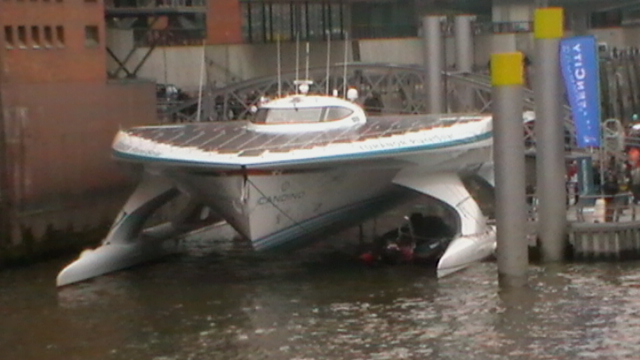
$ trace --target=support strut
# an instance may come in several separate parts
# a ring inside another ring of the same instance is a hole
[[[141,182],[125,204],[106,237],[98,248],[84,251],[79,258],[67,266],[58,274],[57,285],[61,286],[77,282],[129,267],[167,255],[177,251],[176,240],[170,239],[175,233],[173,226],[165,226],[161,231],[147,232],[142,231],[146,220],[159,208],[177,196],[179,192],[169,180],[145,172]]]
[[[457,213],[459,220],[459,232],[453,239],[438,262],[437,271],[438,277],[442,277],[463,269],[472,264],[488,257],[495,251],[495,228],[487,225],[486,219],[477,203],[465,187],[458,174],[454,173],[437,173],[427,175],[417,172],[405,172],[394,179],[394,183],[410,188],[435,198],[446,204]]]

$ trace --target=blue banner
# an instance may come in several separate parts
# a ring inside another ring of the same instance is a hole
[[[560,46],[560,64],[575,125],[577,146],[581,148],[600,146],[600,127],[601,121],[599,77],[599,68],[596,41],[595,36],[581,36],[562,39]]]

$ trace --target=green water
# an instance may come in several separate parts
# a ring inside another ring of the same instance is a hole
[[[289,256],[238,254],[230,255],[208,249],[206,244],[190,244],[186,255],[173,257],[152,265],[120,272],[77,285],[59,289],[54,286],[56,274],[67,260],[62,260],[0,272],[0,360],[141,359],[165,360],[192,359],[276,359],[280,360],[365,359],[640,359],[640,263],[606,264],[570,264],[553,267],[530,266],[529,288],[502,292],[498,287],[496,263],[481,263],[453,276],[438,280],[426,269],[415,266],[368,268],[345,253],[321,246]]]

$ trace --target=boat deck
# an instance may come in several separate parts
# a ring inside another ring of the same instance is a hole
[[[279,133],[271,132],[258,132],[247,127],[248,122],[244,121],[205,123],[194,123],[174,126],[140,127],[129,129],[125,133],[140,138],[150,140],[156,143],[182,147],[196,148],[208,152],[215,152],[221,154],[232,154],[243,157],[258,156],[267,151],[272,152],[284,153],[294,150],[325,146],[332,144],[360,142],[369,139],[389,137],[409,133],[449,127],[453,125],[480,121],[487,118],[482,115],[473,116],[465,115],[449,115],[445,117],[434,115],[403,115],[401,116],[391,116],[369,117],[367,123],[361,126],[355,127],[332,129],[324,131]]]

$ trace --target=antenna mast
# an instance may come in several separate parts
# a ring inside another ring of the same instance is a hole
[[[277,91],[278,97],[282,97],[282,90],[281,71],[281,58],[280,39],[278,35],[277,42]]]
[[[310,46],[309,42],[306,42],[306,59],[305,76],[305,80],[309,80],[309,52]]]
[[[326,95],[329,95],[329,91],[330,73],[330,53],[331,35],[331,31],[330,29],[328,34],[327,41],[327,53],[326,70],[326,74],[325,91]]]
[[[348,50],[348,32],[345,32],[345,36],[344,57],[344,61],[343,82],[343,96],[346,100],[347,96],[347,70]]]
[[[299,80],[299,32],[297,32],[296,35],[296,63],[295,76],[295,80]],[[298,92],[298,88],[296,85],[296,95]]]
[[[201,119],[202,105],[203,90],[205,73],[206,57],[206,49],[205,40],[203,40],[202,45],[202,52],[203,52],[200,72],[199,87],[198,98],[197,109],[196,122],[200,122]],[[166,67],[166,62],[165,65]]]

